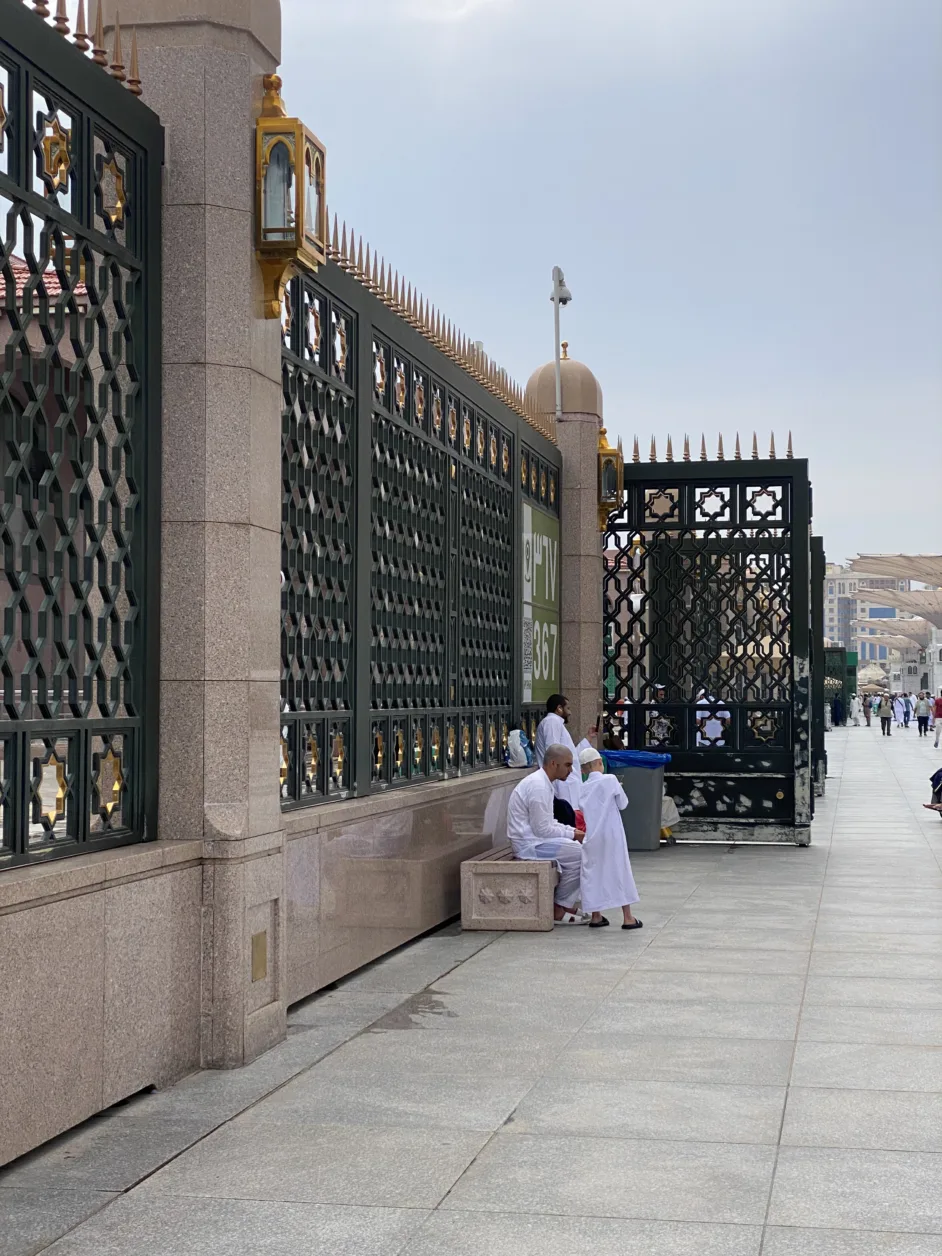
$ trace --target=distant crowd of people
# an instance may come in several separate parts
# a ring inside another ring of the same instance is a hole
[[[847,720],[856,727],[861,725],[861,716],[869,728],[874,716],[880,721],[882,735],[891,736],[894,725],[898,728],[908,729],[915,719],[920,737],[929,736],[931,729],[935,732],[934,746],[938,749],[942,735],[942,690],[937,698],[927,690],[921,690],[917,693],[895,693],[886,692],[870,695],[851,695]],[[832,726],[840,726],[846,722],[842,699],[838,696],[831,701]]]

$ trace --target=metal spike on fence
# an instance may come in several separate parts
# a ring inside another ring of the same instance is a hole
[[[331,247],[331,252],[335,260],[339,255],[338,218],[336,212],[334,216],[333,233]]]
[[[136,28],[132,28],[131,43],[130,66],[127,83],[129,91],[136,96],[142,95],[142,87],[138,59],[138,53],[136,33]]]
[[[657,461],[656,447],[654,434],[652,435],[650,447],[649,461],[653,463]]]
[[[110,69],[111,76],[120,82],[126,81],[126,75],[121,45],[119,15],[116,10],[114,24],[114,46],[113,57]]]
[[[756,432],[754,430],[753,436],[752,453],[752,457],[754,460],[758,460],[759,456],[757,436]]]
[[[640,457],[639,440],[637,436],[634,437],[633,445],[632,462],[636,464],[640,462]]]
[[[380,282],[378,266],[378,255],[374,253],[373,262],[371,286],[374,293],[378,293],[380,290]]]
[[[393,287],[392,289],[393,273],[391,265],[387,272],[385,288],[383,295],[383,299],[390,307],[393,303]]]
[[[63,36],[67,36],[69,32],[68,15],[66,7],[65,0],[57,0],[56,12],[54,23],[54,29]]]
[[[691,456],[689,436],[685,434],[684,443],[684,448],[683,461],[689,463],[691,460]]]
[[[775,461],[776,458],[775,441],[774,432],[771,433],[770,448],[770,458]]]
[[[84,53],[89,47],[88,33],[86,29],[85,6],[85,0],[79,0],[76,21],[76,26],[73,38],[73,42],[78,49]]]
[[[364,256],[362,234],[359,238],[357,257],[356,270],[358,277],[362,278],[364,274]]]
[[[45,20],[49,15],[49,11],[47,3],[43,0],[33,0],[33,7],[38,16]]]
[[[741,456],[740,437],[738,431],[736,434],[735,444],[734,459],[737,460],[741,460]]]
[[[346,270],[347,256],[347,229],[345,220],[343,220],[339,260],[341,266]]]
[[[793,459],[793,447],[792,434],[791,430],[789,431],[786,458],[789,459]]]
[[[673,459],[672,439],[670,434],[667,439],[667,445],[666,460],[672,463]]]
[[[103,23],[102,0],[98,0],[97,9],[96,26],[93,40],[92,59],[95,63],[103,67],[107,67],[107,54],[104,47],[104,28]]]
[[[719,461],[725,461],[725,458],[722,434],[719,433],[717,459]]]
[[[707,453],[705,441],[705,434],[702,434],[701,441],[700,460],[707,461]]]

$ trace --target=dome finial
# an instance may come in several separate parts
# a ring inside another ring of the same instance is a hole
[[[561,342],[562,355],[561,353],[562,360],[568,360],[568,348],[569,342],[565,340]]]

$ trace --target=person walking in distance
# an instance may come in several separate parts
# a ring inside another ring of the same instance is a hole
[[[930,714],[930,703],[925,693],[920,690],[915,703],[914,710],[917,720],[919,737],[928,736],[928,729]]]
[[[862,703],[864,716],[867,728],[871,727],[872,699],[870,695],[864,695]]]
[[[881,725],[881,732],[883,736],[892,736],[891,726],[894,716],[894,706],[893,701],[889,694],[885,693],[881,698],[877,713],[880,719]]]
[[[940,695],[934,699],[934,712],[935,732],[934,747],[939,749],[940,741],[940,734],[942,734],[942,690],[940,690]]]

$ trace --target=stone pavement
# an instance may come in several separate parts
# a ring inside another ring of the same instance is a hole
[[[60,1256],[234,1256],[299,1252],[342,1256],[535,1256],[572,1247],[607,1256],[942,1256],[942,820],[923,809],[930,772],[942,759],[914,730],[887,739],[862,727],[828,735],[831,775],[809,847],[677,847],[635,858],[643,931],[560,929],[551,934],[462,934],[453,926],[416,943],[292,1010],[289,1041],[243,1071],[196,1075],[166,1092],[136,1098],[0,1172],[0,1256],[47,1250]]]

